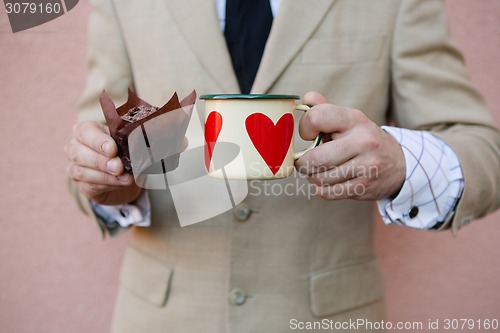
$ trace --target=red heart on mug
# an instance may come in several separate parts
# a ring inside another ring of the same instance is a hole
[[[208,116],[205,123],[205,163],[207,171],[211,170],[210,169],[210,165],[212,158],[214,148],[218,137],[222,127],[223,121],[221,114],[216,111],[212,111]]]
[[[275,174],[279,171],[289,149],[293,135],[293,115],[289,113],[283,115],[275,125],[271,119],[267,115],[260,113],[255,113],[249,116],[248,116],[245,122],[247,132],[253,144],[272,172]]]

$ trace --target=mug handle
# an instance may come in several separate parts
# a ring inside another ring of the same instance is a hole
[[[307,148],[303,150],[298,152],[294,152],[293,156],[295,161],[301,157],[307,152],[318,146],[321,142],[324,133],[320,132],[317,137],[313,140],[312,144]],[[297,104],[299,105],[296,105],[294,110],[298,110],[306,112],[312,107],[307,106],[309,105]]]

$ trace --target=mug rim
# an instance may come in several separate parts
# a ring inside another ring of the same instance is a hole
[[[293,95],[271,94],[209,94],[205,95],[202,95],[198,98],[201,100],[220,100],[241,99],[291,99],[298,100],[301,98],[297,95]]]

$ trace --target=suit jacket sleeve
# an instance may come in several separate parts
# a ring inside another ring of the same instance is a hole
[[[395,26],[391,58],[392,62],[391,69],[392,119],[398,126],[415,129],[428,130],[448,143],[458,155],[461,164],[465,182],[464,191],[453,216],[441,225],[440,230],[451,227],[454,234],[472,219],[481,217],[500,206],[500,134],[491,117],[480,94],[473,88],[464,66],[462,56],[450,40],[443,1],[437,0],[423,1],[417,0],[402,0]]]
[[[104,122],[104,117],[99,102],[100,93],[105,89],[118,106],[126,101],[128,88],[133,88],[133,77],[127,51],[119,24],[116,15],[113,4],[111,0],[92,0],[92,11],[89,19],[88,32],[88,72],[86,85],[78,107],[78,121],[85,121],[90,120]],[[70,179],[69,186],[71,191],[81,209],[88,215],[94,218],[104,235],[106,228],[105,224],[96,217],[89,204],[88,199],[78,192],[74,183]]]

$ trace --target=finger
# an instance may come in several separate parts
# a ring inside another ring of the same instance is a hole
[[[326,98],[321,94],[318,92],[314,91],[310,91],[304,95],[302,102],[307,105],[314,106],[319,104],[323,104],[328,102]]]
[[[303,174],[311,174],[324,172],[336,167],[340,166],[360,154],[358,145],[353,145],[350,137],[346,135],[346,137],[336,140],[326,142],[306,153],[302,157],[297,160],[295,164],[297,171]]]
[[[118,150],[115,141],[106,132],[106,127],[96,122],[82,122],[74,125],[74,136],[77,141],[99,153],[101,153],[109,157],[115,157]]]
[[[317,186],[316,189],[317,190],[316,195],[324,199],[331,200],[357,199],[362,199],[366,192],[366,187],[365,187],[361,178],[355,178],[335,185]]]
[[[93,169],[112,174],[117,176],[122,174],[124,170],[121,160],[117,157],[111,159],[104,155],[96,152],[90,148],[82,144],[75,140],[72,140],[68,145],[67,152],[68,160],[79,166],[85,167]]]
[[[345,132],[351,129],[358,123],[362,122],[366,117],[361,111],[337,106],[330,104],[319,104],[308,110],[300,120],[299,125],[299,135],[305,140],[313,140],[321,132],[326,133],[341,132]]]
[[[118,188],[117,187],[106,185],[94,184],[81,181],[75,181],[75,183],[80,192],[81,192],[87,195],[95,196],[110,191],[114,188]]]
[[[104,193],[106,193],[118,190],[123,189],[123,186],[118,186],[106,185],[89,183],[81,181],[75,181],[75,183],[80,192],[87,196],[88,197],[96,197]]]
[[[315,185],[322,186],[332,186],[336,184],[340,184],[352,179],[356,178],[359,171],[354,165],[353,163],[349,162],[337,167],[332,168],[328,170],[312,174],[308,176],[308,181]]]
[[[86,182],[95,184],[99,185],[122,186],[120,187],[128,186],[132,184],[134,180],[132,175],[127,173],[121,175],[117,177],[101,171],[76,165],[71,163],[68,167],[68,174],[73,180],[78,181]]]

